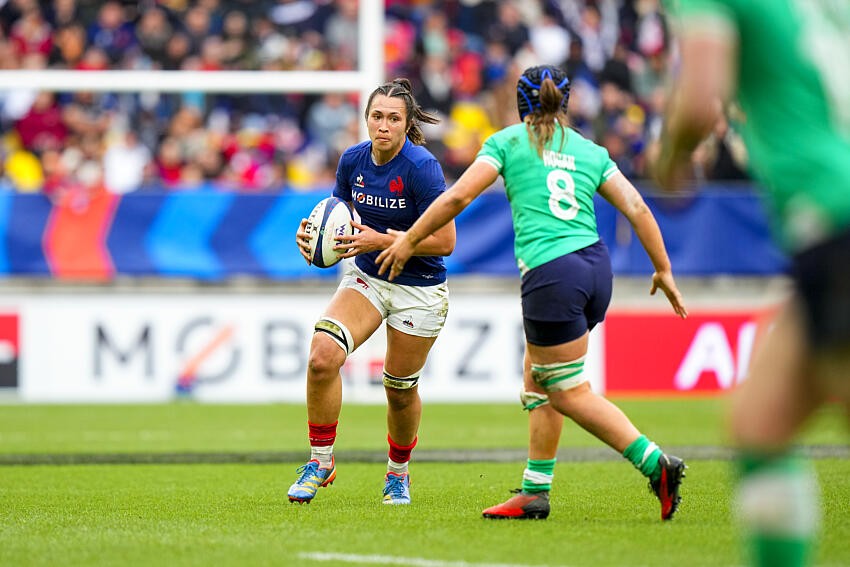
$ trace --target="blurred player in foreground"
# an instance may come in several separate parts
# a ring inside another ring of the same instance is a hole
[[[795,293],[755,352],[747,378],[733,399],[731,433],[739,452],[737,504],[756,564],[778,566],[806,564],[819,518],[818,490],[810,465],[791,454],[788,446],[807,418],[830,396],[850,405],[850,84],[846,61],[850,60],[850,2],[829,0],[682,0],[670,4],[677,19],[682,65],[668,111],[660,157],[654,172],[660,185],[667,187],[677,186],[682,166],[716,119],[713,101],[737,98],[746,116],[743,128],[752,167],[764,189],[778,240],[791,255]]]
[[[649,479],[651,488],[661,501],[661,519],[671,519],[679,503],[679,489],[685,466],[681,459],[667,455],[637,429],[620,409],[592,391],[583,370],[590,329],[603,320],[611,298],[613,278],[608,250],[597,233],[593,196],[597,191],[623,213],[630,222],[654,265],[650,294],[662,289],[678,316],[687,316],[658,226],[641,196],[609,157],[607,151],[568,127],[566,111],[570,84],[563,70],[543,65],[526,69],[517,84],[517,98],[521,123],[505,128],[488,138],[478,156],[453,187],[436,200],[407,232],[397,232],[395,242],[378,256],[379,273],[389,273],[391,280],[400,274],[419,243],[455,218],[470,202],[503,175],[515,230],[515,254],[522,277],[521,293],[527,357],[521,402],[530,413],[530,439],[529,456],[520,492],[506,502],[483,511],[486,518],[546,518],[549,513],[549,497],[563,421],[565,415],[622,454]]]
[[[406,230],[445,189],[445,179],[439,162],[422,146],[425,142],[420,123],[435,123],[438,119],[422,110],[412,95],[410,81],[400,78],[377,88],[370,96],[365,116],[370,140],[347,149],[340,158],[333,195],[352,205],[363,223],[351,222],[359,230],[336,246],[343,258],[357,258],[352,262],[344,262],[345,273],[333,298],[315,327],[307,368],[307,409],[311,459],[299,469],[299,477],[287,493],[291,502],[311,502],[319,488],[332,483],[336,475],[333,451],[342,400],[341,369],[348,355],[366,341],[386,319],[387,349],[382,377],[388,404],[387,416],[389,455],[383,500],[384,504],[410,504],[408,462],[416,442],[422,406],[417,385],[429,351],[444,325],[448,310],[446,271],[442,257],[451,253],[455,244],[455,226],[447,225],[417,245],[414,259],[392,284],[378,274],[375,256],[395,240],[386,229]],[[303,219],[295,237],[298,247],[309,264],[308,236]]]

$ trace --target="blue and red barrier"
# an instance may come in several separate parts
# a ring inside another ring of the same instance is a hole
[[[108,281],[117,276],[185,277],[216,281],[242,275],[279,280],[334,277],[338,268],[323,270],[307,266],[294,246],[296,226],[329,190],[309,193],[245,194],[221,192],[139,193],[121,196],[102,194],[83,206],[53,205],[45,196],[0,192],[0,275],[38,277]],[[769,239],[769,228],[757,196],[750,190],[717,188],[685,199],[646,197],[662,228],[676,274],[685,275],[773,275],[785,270],[785,258]],[[457,220],[458,240],[455,252],[446,261],[451,274],[516,276],[510,211],[504,194],[495,190],[479,196]],[[600,233],[610,248],[615,273],[623,275],[651,274],[651,265],[625,219],[601,198],[597,198],[597,214]]]

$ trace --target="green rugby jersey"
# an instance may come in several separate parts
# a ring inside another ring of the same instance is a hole
[[[767,189],[768,203],[781,244],[792,251],[801,249],[850,225],[850,66],[850,3],[846,0],[673,0],[668,3],[683,29],[705,30],[736,38],[739,59],[737,73],[737,96],[746,118],[741,128],[750,153],[751,167],[756,177]]]
[[[519,269],[522,274],[549,261],[597,242],[599,238],[593,201],[593,197],[599,186],[618,170],[605,149],[588,140],[573,130],[566,130],[566,138],[562,147],[563,131],[556,125],[555,134],[540,157],[530,139],[525,124],[517,124],[503,129],[488,138],[476,158],[494,166],[503,177],[512,214],[515,237],[515,255]]]

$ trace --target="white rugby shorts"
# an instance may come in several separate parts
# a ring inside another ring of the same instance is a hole
[[[447,282],[430,286],[414,286],[397,284],[369,276],[357,267],[354,261],[344,262],[343,276],[338,289],[348,288],[356,290],[366,297],[387,321],[388,325],[406,334],[423,337],[436,337],[444,326],[448,312],[449,296]]]

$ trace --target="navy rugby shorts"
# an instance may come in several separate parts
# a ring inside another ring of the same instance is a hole
[[[601,240],[587,247],[565,255],[530,270],[523,276],[521,286],[523,320],[526,339],[531,344],[542,346],[552,346],[565,343],[579,338],[603,320],[611,299],[613,282],[612,267],[607,247]]]
[[[850,229],[834,237],[794,256],[792,262],[792,275],[796,286],[804,304],[808,336],[812,347],[816,350],[850,345]]]

